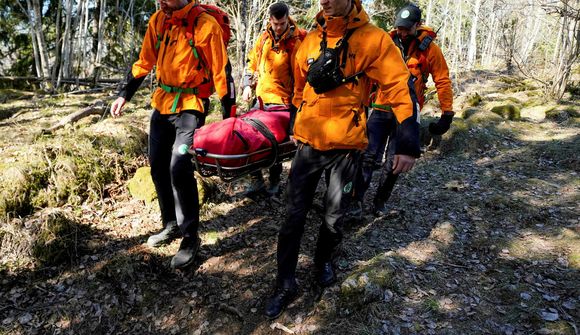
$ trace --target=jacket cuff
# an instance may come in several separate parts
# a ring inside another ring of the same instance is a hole
[[[414,117],[409,117],[400,124],[397,130],[396,140],[397,146],[395,153],[398,154],[411,156],[416,158],[420,157],[421,151],[420,152],[419,131],[419,124]]]
[[[134,77],[131,70],[129,70],[129,71],[126,78],[125,83],[121,88],[118,94],[119,97],[124,97],[127,102],[131,100],[133,96],[136,92],[143,82],[146,76],[141,77],[137,78]]]

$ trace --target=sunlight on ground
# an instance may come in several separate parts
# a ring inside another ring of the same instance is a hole
[[[560,140],[570,140],[579,134],[578,128],[558,128],[558,131],[556,132],[551,129],[538,129],[538,127],[532,127],[532,129],[518,129],[523,132],[516,138],[523,141],[532,142],[542,142],[546,141],[548,142]]]
[[[428,238],[422,241],[411,242],[409,245],[403,248],[399,248],[396,253],[410,262],[416,265],[421,265],[431,260],[436,257],[454,241],[454,232],[455,230],[452,224],[448,222],[440,224],[433,228]]]
[[[516,257],[514,258],[533,260],[547,260],[559,257],[560,264],[568,262],[564,265],[568,265],[573,268],[579,269],[578,257],[580,257],[580,234],[572,229],[562,228],[557,235],[551,236],[542,235],[532,231],[522,232],[522,237],[511,242],[506,250],[503,250],[498,257],[503,258]]]

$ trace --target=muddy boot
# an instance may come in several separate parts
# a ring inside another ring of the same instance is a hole
[[[194,237],[185,237],[181,242],[179,249],[176,255],[172,258],[171,263],[171,269],[181,269],[191,265],[194,261],[201,242],[200,238]]]
[[[251,183],[248,185],[243,193],[244,195],[249,196],[257,194],[265,190],[266,189],[265,184],[263,177],[261,173],[258,174],[260,175],[251,175]]]
[[[146,243],[149,247],[157,247],[166,244],[170,243],[174,240],[180,236],[179,228],[178,227],[176,221],[169,221],[161,231],[149,237]]]

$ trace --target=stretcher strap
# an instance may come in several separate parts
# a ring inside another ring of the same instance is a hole
[[[264,123],[257,119],[251,118],[244,118],[240,119],[242,120],[249,124],[257,130],[271,142],[272,146],[273,156],[274,162],[278,160],[278,143],[276,140],[275,136],[273,134]]]

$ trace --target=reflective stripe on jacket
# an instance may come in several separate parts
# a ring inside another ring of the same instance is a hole
[[[378,84],[379,93],[375,105],[391,107],[399,123],[412,118],[411,123],[415,129],[418,111],[415,98],[411,96],[411,89],[409,85],[410,75],[403,61],[400,51],[386,32],[370,23],[368,16],[362,7],[359,0],[355,0],[352,11],[345,17],[325,17],[321,11],[317,16],[318,28],[309,32],[297,53],[294,72],[295,86],[293,104],[299,108],[293,130],[295,138],[319,150],[344,149],[365,149],[368,143],[366,133],[366,118],[364,112],[363,103],[368,103],[371,79]],[[348,40],[348,58],[343,72],[347,77],[362,71],[364,75],[356,82],[350,82],[324,93],[316,94],[306,80],[309,62],[319,58],[323,28],[328,32],[328,47],[333,48],[346,31],[353,28],[357,28]],[[413,152],[408,154],[419,155],[418,127],[416,131],[400,132],[409,136],[407,148],[411,147]],[[401,126],[407,127],[408,122]]]
[[[158,50],[155,48],[158,38],[158,33],[163,31],[162,26],[167,19],[162,11],[157,11],[150,19],[138,60],[133,64],[131,72],[134,78],[144,77],[156,66],[156,78],[158,82],[171,87],[180,88],[194,88],[207,81],[212,77],[217,94],[221,97],[227,95],[227,85],[225,67],[228,61],[221,28],[217,22],[211,15],[203,13],[198,17],[194,32],[194,39],[198,57],[193,51],[185,34],[192,29],[179,24],[175,24],[166,29]],[[153,93],[151,105],[162,114],[170,114],[177,92],[167,92],[159,87]],[[188,110],[204,111],[201,99],[192,93],[181,93],[179,97],[175,111]],[[197,3],[193,2],[181,9],[173,12],[170,20],[177,21],[186,18],[190,8]],[[204,66],[200,62],[202,58]]]

